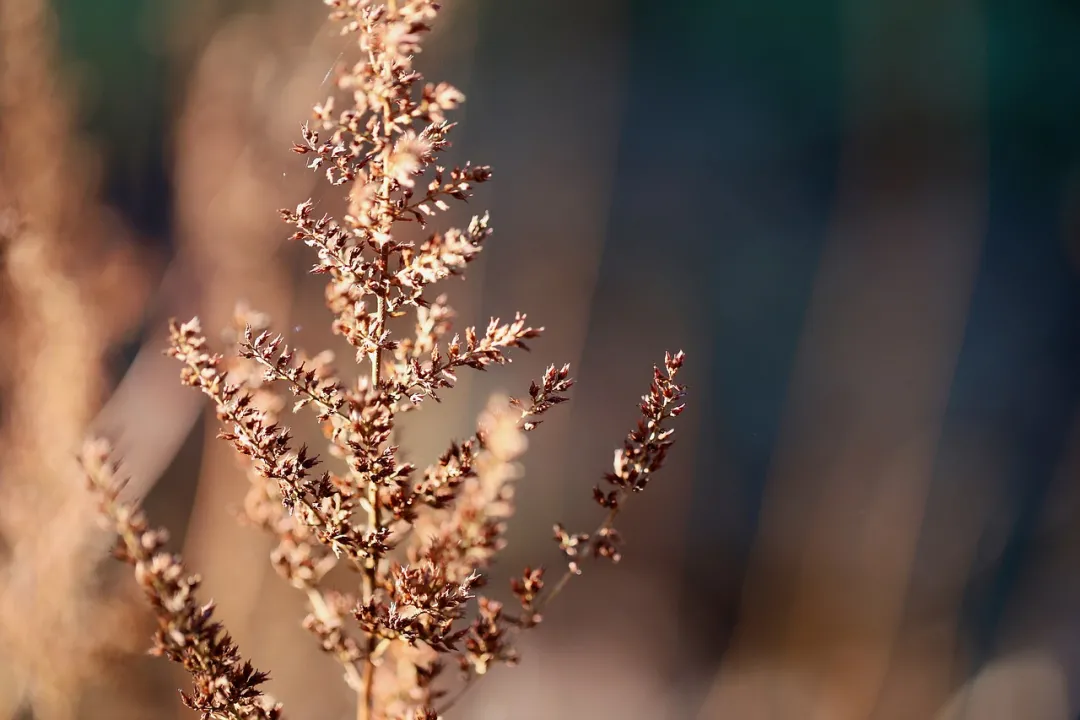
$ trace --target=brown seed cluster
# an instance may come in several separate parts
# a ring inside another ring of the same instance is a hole
[[[281,213],[298,239],[316,251],[312,272],[328,277],[325,296],[333,330],[350,345],[363,372],[348,382],[335,369],[331,352],[310,356],[270,330],[266,317],[241,312],[234,329],[235,354],[228,359],[210,350],[198,320],[172,323],[169,354],[182,364],[182,381],[210,397],[222,426],[220,437],[233,445],[244,463],[251,483],[243,518],[278,539],[270,558],[276,571],[309,599],[309,613],[302,624],[341,665],[347,683],[357,694],[357,718],[436,718],[494,665],[516,663],[515,635],[540,623],[543,609],[579,569],[578,560],[587,555],[619,560],[619,539],[612,522],[628,496],[644,489],[672,446],[670,421],[682,411],[683,388],[674,381],[684,355],[668,355],[641,404],[642,419],[615,455],[614,467],[593,495],[609,515],[593,534],[571,534],[556,525],[556,539],[571,562],[559,581],[546,588],[543,568],[527,568],[510,583],[516,602],[512,610],[482,593],[488,570],[502,549],[528,433],[539,426],[544,415],[565,401],[573,383],[567,366],[550,366],[522,398],[493,397],[467,439],[450,441],[436,461],[423,470],[402,459],[396,433],[399,417],[454,386],[458,371],[502,365],[541,333],[521,315],[452,333],[454,315],[445,294],[432,294],[432,286],[463,273],[492,235],[487,215],[474,217],[465,229],[437,230],[417,244],[400,239],[402,223],[431,223],[456,200],[467,200],[476,184],[490,180],[490,168],[469,165],[447,169],[438,163],[453,126],[445,118],[464,98],[448,83],[426,84],[412,63],[439,5],[432,0],[326,0],[344,33],[355,38],[358,59],[338,75],[338,93],[315,107],[315,127],[305,126],[297,151],[333,185],[348,188],[349,212],[340,220],[315,214],[312,200]],[[205,629],[176,597],[193,589],[172,559],[153,561],[160,544],[136,510],[109,513],[122,536],[151,546],[145,563],[172,577],[151,585],[161,623],[181,635],[158,641],[212,647]],[[166,653],[195,672],[197,689],[222,677],[249,695],[195,693],[195,708],[229,717],[252,717],[260,674],[230,675],[236,648],[214,641],[226,659],[193,665],[180,649]],[[315,422],[327,441],[322,456],[295,442],[284,417]],[[330,591],[323,579],[337,567],[354,578],[349,591]],[[413,318],[410,332],[391,332],[391,320]],[[94,485],[115,508],[115,496],[100,482]],[[85,457],[92,478],[104,462]],[[462,675],[457,681],[444,671],[452,666]]]
[[[192,676],[193,688],[181,693],[184,704],[200,713],[202,718],[241,718],[245,720],[276,720],[281,717],[281,707],[265,696],[259,688],[269,677],[244,660],[221,624],[213,620],[213,602],[202,604],[194,596],[201,580],[186,571],[179,558],[163,549],[168,538],[164,530],[151,528],[141,510],[118,498],[123,482],[118,479],[118,468],[110,458],[108,445],[99,441],[87,441],[80,458],[90,486],[101,500],[101,512],[120,535],[116,556],[134,567],[136,579],[157,613],[158,621],[152,652],[182,665]]]

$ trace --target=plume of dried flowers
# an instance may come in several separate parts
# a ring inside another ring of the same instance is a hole
[[[492,234],[487,215],[474,217],[465,229],[445,229],[415,244],[401,239],[400,225],[417,222],[422,228],[492,175],[486,166],[443,167],[438,161],[453,127],[445,118],[464,98],[451,85],[424,83],[412,60],[439,7],[433,0],[325,0],[345,35],[354,36],[360,58],[337,77],[340,93],[319,104],[295,149],[334,186],[348,187],[349,212],[339,221],[316,213],[310,200],[282,213],[298,240],[315,250],[313,273],[327,276],[325,301],[333,316],[331,328],[349,344],[364,372],[348,383],[335,372],[328,353],[310,357],[270,331],[264,317],[242,319],[236,336],[237,356],[229,360],[211,351],[198,319],[171,323],[169,354],[182,363],[182,382],[205,393],[214,403],[226,439],[245,461],[251,483],[245,519],[279,538],[271,559],[280,575],[307,595],[310,611],[303,624],[342,666],[346,682],[358,694],[357,718],[437,718],[495,664],[515,664],[514,634],[541,622],[541,611],[579,569],[576,559],[583,555],[620,559],[614,520],[626,497],[642,490],[662,464],[672,441],[669,421],[682,411],[683,387],[674,382],[683,354],[668,355],[641,405],[642,419],[626,440],[605,480],[614,489],[593,491],[608,516],[594,534],[570,534],[556,525],[556,539],[571,561],[564,576],[548,590],[542,568],[528,568],[510,584],[521,614],[478,592],[504,540],[527,434],[539,426],[545,414],[566,400],[572,384],[568,366],[550,366],[523,398],[492,398],[471,438],[454,442],[424,471],[401,459],[394,430],[399,417],[454,386],[457,372],[503,364],[543,330],[529,325],[524,315],[451,334],[452,311],[444,294],[431,295],[434,284],[463,274]],[[292,393],[294,416],[309,408],[328,442],[324,459],[294,441],[275,387]],[[321,581],[338,565],[358,575],[352,592],[330,592]],[[443,672],[456,665],[464,675],[457,694],[449,698]],[[392,334],[389,322],[412,313],[412,332]],[[351,101],[344,111],[334,110],[339,96]]]

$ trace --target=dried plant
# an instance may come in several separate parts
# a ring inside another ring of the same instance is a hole
[[[362,371],[354,381],[336,372],[331,352],[310,357],[270,331],[267,317],[242,313],[237,319],[234,358],[212,351],[197,319],[171,325],[170,355],[182,363],[182,380],[212,399],[226,439],[244,460],[251,486],[243,508],[245,519],[278,539],[270,559],[277,573],[308,597],[309,612],[302,624],[342,667],[345,680],[357,696],[357,718],[437,718],[494,665],[516,663],[515,635],[540,623],[545,609],[588,556],[620,560],[620,540],[613,524],[627,497],[644,489],[673,442],[669,421],[682,412],[683,387],[675,382],[684,355],[668,355],[640,405],[641,416],[593,496],[607,515],[594,533],[580,534],[555,525],[555,538],[568,561],[562,576],[548,585],[542,568],[527,568],[511,582],[514,609],[480,593],[504,539],[527,436],[554,407],[567,400],[570,367],[552,365],[521,399],[493,397],[470,438],[455,442],[423,472],[401,458],[397,433],[402,417],[454,386],[457,372],[508,363],[512,352],[541,334],[521,315],[451,335],[452,311],[444,294],[431,296],[432,285],[463,273],[492,235],[487,215],[474,217],[465,229],[446,229],[415,244],[400,239],[407,223],[425,227],[493,174],[487,166],[443,167],[437,163],[453,127],[445,118],[464,98],[448,83],[424,84],[412,61],[439,8],[434,0],[326,0],[344,35],[355,37],[359,60],[341,71],[336,84],[342,93],[319,104],[295,149],[333,185],[348,188],[348,211],[341,221],[317,214],[311,200],[281,214],[318,258],[311,272],[328,276],[326,303],[333,315],[332,329],[349,344]],[[244,662],[220,625],[211,620],[212,605],[198,605],[192,595],[198,584],[163,547],[163,532],[149,529],[140,510],[119,499],[116,473],[101,443],[93,442],[83,454],[83,465],[122,541],[122,557],[131,563],[159,618],[155,651],[183,664],[195,681],[183,700],[205,718],[279,717],[280,709],[258,689],[266,676]],[[298,417],[310,410],[328,442],[326,460],[295,442],[285,412]],[[327,575],[337,567],[353,572],[352,592],[330,590]],[[340,96],[351,102],[345,111],[334,110]],[[446,667],[456,667],[462,679],[447,678]],[[280,391],[284,388],[296,399],[289,408]]]

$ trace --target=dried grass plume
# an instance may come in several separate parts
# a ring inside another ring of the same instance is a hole
[[[542,568],[526,568],[512,581],[513,608],[484,595],[487,572],[503,548],[528,436],[567,395],[573,383],[567,366],[553,365],[519,398],[492,398],[469,438],[448,441],[442,456],[426,468],[415,467],[399,453],[399,419],[454,388],[458,373],[506,364],[542,333],[523,314],[453,331],[454,314],[440,283],[463,275],[493,234],[487,214],[474,216],[466,227],[435,230],[416,243],[403,240],[402,227],[435,225],[454,202],[464,201],[493,176],[487,165],[443,166],[440,160],[455,126],[446,118],[465,98],[448,83],[427,83],[412,64],[440,7],[432,0],[327,0],[333,18],[354,42],[356,59],[338,73],[337,93],[317,105],[294,150],[347,197],[348,210],[339,220],[319,212],[311,199],[281,213],[297,240],[313,250],[313,273],[327,277],[325,296],[333,331],[347,343],[360,373],[339,373],[332,352],[309,355],[272,331],[266,316],[240,317],[235,347],[228,358],[211,347],[198,319],[171,323],[168,354],[180,362],[182,382],[208,396],[221,423],[221,438],[233,446],[247,469],[250,483],[244,519],[277,539],[270,560],[277,574],[307,597],[309,611],[302,624],[341,667],[344,680],[357,695],[357,719],[437,719],[495,665],[516,663],[515,637],[541,623],[544,609],[591,556],[618,562],[621,550],[614,520],[629,497],[645,489],[672,445],[671,421],[681,413],[684,389],[676,380],[684,355],[668,354],[640,403],[640,417],[592,497],[605,513],[593,533],[572,533],[557,524],[554,536],[568,563],[552,584]],[[150,528],[140,510],[119,500],[114,467],[100,443],[92,443],[82,457],[90,482],[160,620],[155,651],[185,666],[195,682],[183,699],[205,718],[277,718],[282,709],[260,693],[265,675],[245,663],[207,606],[195,602],[198,580],[163,549],[164,535]],[[320,453],[295,442],[292,424],[315,422],[326,440]],[[348,591],[329,590],[325,578],[338,567],[354,579]]]

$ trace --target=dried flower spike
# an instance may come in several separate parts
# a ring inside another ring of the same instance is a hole
[[[199,576],[188,574],[178,558],[164,550],[167,532],[149,526],[141,509],[118,498],[123,482],[117,479],[117,466],[111,459],[108,443],[92,439],[84,445],[80,458],[90,489],[100,498],[102,515],[109,519],[119,538],[116,556],[135,567],[135,575],[156,613],[158,622],[152,653],[182,665],[192,675],[193,689],[181,693],[184,704],[200,713],[202,719],[276,720],[282,717],[280,707],[258,689],[269,677],[244,660],[221,624],[213,620],[213,603],[199,604],[194,594],[199,585]]]
[[[447,83],[425,83],[412,62],[440,6],[432,0],[326,0],[343,33],[355,39],[357,60],[337,76],[338,94],[319,103],[294,150],[347,196],[349,212],[340,219],[317,214],[310,199],[280,214],[315,255],[311,272],[325,277],[331,330],[347,343],[361,370],[356,380],[342,380],[328,351],[311,356],[271,330],[266,317],[240,312],[232,332],[235,353],[212,352],[198,320],[171,323],[169,355],[181,362],[181,381],[210,397],[222,426],[220,436],[234,447],[251,483],[242,519],[277,539],[270,561],[280,576],[304,594],[309,609],[301,624],[338,664],[357,701],[357,720],[436,719],[496,664],[516,664],[515,634],[540,624],[544,610],[589,555],[619,561],[621,540],[612,523],[629,495],[642,491],[663,463],[672,442],[669,421],[681,413],[684,388],[674,382],[683,354],[668,355],[641,404],[642,419],[626,439],[595,498],[609,514],[591,534],[570,533],[557,524],[556,537],[570,564],[563,577],[549,586],[541,567],[528,567],[512,581],[513,608],[481,594],[488,571],[503,548],[528,436],[566,396],[573,384],[568,365],[550,365],[520,398],[492,397],[470,438],[448,440],[444,453],[422,471],[403,459],[399,447],[399,419],[453,388],[459,372],[502,366],[542,333],[521,314],[455,332],[448,297],[435,286],[464,274],[492,236],[488,214],[474,216],[466,228],[434,230],[418,243],[402,241],[401,224],[435,224],[453,201],[463,201],[493,174],[486,166],[445,167],[440,161],[454,126],[445,118],[464,98]],[[193,705],[205,713],[278,713],[255,702],[262,675],[250,670],[228,676],[237,661],[235,648],[184,613],[195,579],[176,585],[152,584],[151,600],[166,610],[167,644],[197,679]],[[141,515],[107,509],[124,537],[157,554],[161,539],[147,531]],[[320,456],[295,443],[289,423],[306,418],[321,430],[326,443]],[[327,590],[322,580],[338,565],[354,573],[344,591]],[[451,696],[445,667],[458,667],[465,679]],[[179,567],[177,559],[162,554],[161,570]],[[224,697],[214,696],[220,676],[228,679]],[[188,662],[192,642],[206,656]],[[413,320],[403,333],[391,319]],[[184,574],[168,569],[173,583]]]

